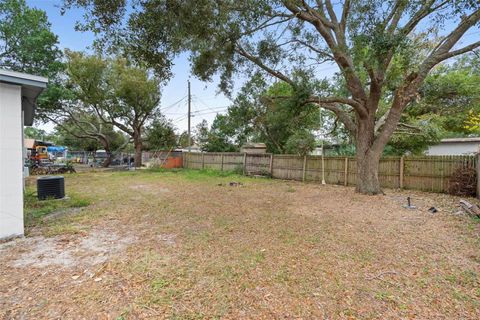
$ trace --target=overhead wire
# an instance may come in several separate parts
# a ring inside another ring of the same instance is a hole
[[[172,108],[177,105],[183,100],[187,97],[186,95],[184,96],[180,99],[175,102],[164,108],[160,108],[161,111],[165,111]]]

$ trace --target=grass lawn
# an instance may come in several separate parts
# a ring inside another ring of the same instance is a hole
[[[34,199],[34,179],[30,180],[26,204],[27,237],[0,244],[0,319],[348,319],[480,319],[480,223],[468,217],[456,215],[458,198],[429,193],[388,191],[385,196],[367,196],[355,194],[353,188],[241,177],[231,174],[186,170],[163,172],[89,172],[66,176],[67,200],[50,200],[40,203]],[[401,207],[410,195],[418,210],[409,210]],[[434,205],[440,212],[433,214],[427,212]],[[242,184],[230,187],[232,181]]]

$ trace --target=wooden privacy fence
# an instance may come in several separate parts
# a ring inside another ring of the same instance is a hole
[[[303,181],[322,181],[322,166],[323,168],[325,182],[329,184],[356,185],[356,159],[352,157],[325,157],[322,165],[322,156],[310,156],[259,154],[231,153],[185,153],[183,161],[184,168],[199,169],[213,169],[225,171],[235,171],[250,175],[255,174],[269,175],[274,178]],[[391,188],[402,188],[438,192],[448,192],[449,179],[453,172],[459,168],[476,168],[476,156],[409,156],[407,157],[385,157],[380,160],[379,173],[379,179],[382,187]]]

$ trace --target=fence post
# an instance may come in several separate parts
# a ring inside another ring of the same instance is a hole
[[[224,167],[224,155],[222,152],[221,157],[221,171],[223,171]]]
[[[243,175],[246,175],[246,160],[247,154],[245,151],[243,159]]]
[[[477,198],[479,198],[480,200],[480,153],[476,153],[476,159],[475,163],[477,176],[477,189],[476,187]]]
[[[404,187],[404,156],[401,156],[400,160],[399,177],[399,185],[400,189],[403,189]]]
[[[269,169],[270,175],[273,179],[273,153],[270,154],[270,158]]]
[[[348,157],[346,157],[345,160],[344,177],[344,185],[347,186],[348,184]]]
[[[204,159],[204,152],[202,152],[202,171],[204,168],[204,164],[205,166]]]
[[[186,161],[187,153],[182,153],[182,167],[185,168],[186,168]]]
[[[306,169],[307,157],[305,154],[303,164],[303,170],[302,181],[305,182],[306,176]]]

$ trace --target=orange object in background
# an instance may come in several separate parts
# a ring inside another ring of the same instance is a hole
[[[36,145],[35,150],[32,155],[31,158],[33,160],[39,161],[43,159],[49,159],[47,148],[47,146],[37,146]]]
[[[183,158],[181,157],[170,157],[163,163],[162,168],[169,169],[178,168],[182,168],[183,166]]]

